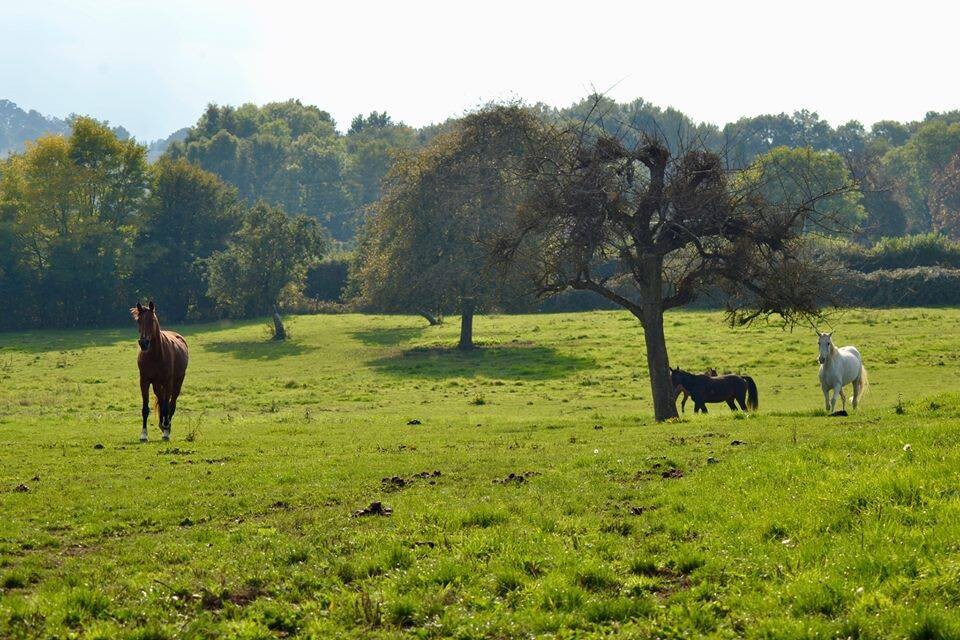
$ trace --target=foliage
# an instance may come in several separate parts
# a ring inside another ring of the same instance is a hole
[[[327,244],[324,232],[315,219],[301,215],[291,218],[282,209],[259,202],[245,213],[240,227],[226,249],[212,254],[207,264],[210,297],[233,317],[261,316],[271,313],[274,306],[280,304],[282,294],[295,297],[301,293],[307,270],[321,259]]]
[[[339,134],[329,113],[294,100],[258,106],[247,104],[237,107],[210,105],[183,142],[171,145],[168,152],[171,157],[185,157],[238,187],[240,197],[250,203],[260,199],[282,206],[288,212],[310,215],[323,222],[337,240],[352,238],[357,221],[356,210],[378,197],[378,181],[386,171],[392,151],[412,146],[412,130],[392,122],[387,115],[374,112],[367,118],[358,118],[347,137]]]
[[[70,137],[49,136],[40,138],[23,153],[9,158],[0,170],[0,244],[9,249],[2,262],[3,295],[10,303],[0,326],[8,327],[29,324],[66,327],[100,323],[122,317],[122,309],[130,304],[122,298],[133,267],[132,248],[138,217],[149,182],[144,148],[130,140],[122,141],[104,125],[88,118],[74,119]]]
[[[934,173],[928,198],[931,218],[931,227],[934,232],[945,234],[955,240],[960,239],[960,144],[957,151],[944,167]]]
[[[894,307],[929,306],[960,306],[960,268],[920,267],[877,270],[866,273],[850,271],[844,279],[843,291],[849,305],[854,306],[887,308]]]
[[[862,195],[858,190],[850,188],[853,183],[852,177],[841,156],[834,151],[815,151],[811,148],[789,148],[781,145],[757,157],[746,171],[742,172],[738,177],[755,188],[758,195],[772,205],[789,210],[795,210],[813,202],[825,215],[808,217],[806,231],[817,231],[835,235],[849,236],[856,232],[866,215],[862,205]]]
[[[344,300],[348,284],[351,258],[347,256],[329,257],[310,267],[306,274],[304,293],[307,297],[322,302],[340,302]]]
[[[955,474],[960,462],[959,311],[911,309],[849,312],[833,325],[837,341],[860,347],[875,386],[858,412],[845,419],[821,416],[813,330],[786,332],[778,326],[726,327],[720,313],[670,312],[665,319],[678,364],[694,370],[745,371],[758,381],[764,411],[736,420],[724,405],[710,405],[710,415],[657,425],[647,418],[649,399],[640,328],[626,312],[487,317],[483,326],[489,347],[470,354],[435,351],[455,338],[455,326],[425,327],[419,318],[351,315],[291,318],[292,340],[266,345],[260,321],[182,327],[193,356],[169,443],[160,443],[152,420],[149,445],[137,445],[136,329],[0,334],[0,429],[0,637],[200,638],[297,636],[326,638],[611,637],[947,637],[958,626],[956,541],[960,535]],[[392,517],[350,517],[376,499],[393,508]],[[683,478],[663,478],[664,468],[682,469]],[[530,471],[524,482],[493,482]],[[382,483],[395,475],[406,480],[401,488]]]
[[[485,243],[510,220],[521,196],[520,185],[508,171],[510,164],[522,153],[526,137],[539,126],[536,118],[520,108],[509,107],[501,111],[503,128],[490,136],[484,126],[482,114],[467,117],[416,153],[400,156],[385,180],[384,196],[374,205],[363,229],[354,275],[365,308],[395,311],[423,311],[439,317],[458,308],[461,298],[474,298],[483,308],[517,308],[522,289],[516,270],[504,273],[489,268]]]
[[[239,228],[241,213],[234,189],[224,184],[215,176],[183,160],[164,159],[151,167],[154,182],[150,197],[145,205],[136,245],[136,262],[134,266],[134,279],[138,288],[148,298],[164,301],[163,318],[174,321],[209,318],[214,315],[214,302],[207,296],[206,262],[213,254],[226,248],[227,241]]]
[[[549,295],[572,289],[595,292],[631,312],[643,325],[657,418],[661,420],[676,416],[663,327],[663,311],[689,304],[713,288],[724,290],[734,322],[776,314],[788,321],[816,315],[831,281],[828,266],[812,257],[801,234],[805,228],[822,228],[840,215],[827,201],[851,189],[845,182],[811,186],[809,190],[770,190],[768,180],[781,187],[798,163],[782,162],[780,153],[731,178],[718,155],[695,143],[675,156],[660,138],[649,136],[630,149],[618,137],[585,135],[585,126],[574,128],[554,126],[535,139],[517,167],[529,187],[515,223],[504,231],[494,251],[507,264],[516,264],[517,256],[535,266],[534,280],[540,294]],[[803,157],[801,168],[820,160]],[[497,117],[489,117],[491,129],[496,131]]]
[[[825,244],[825,251],[840,260],[847,268],[863,272],[871,272],[879,270],[906,269],[917,267],[940,267],[960,269],[960,243],[951,240],[942,235],[932,233],[880,239],[869,248],[848,242],[837,240]]]

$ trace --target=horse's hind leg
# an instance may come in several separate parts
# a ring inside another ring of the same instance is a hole
[[[840,390],[840,396],[842,403],[842,410],[845,411],[846,398],[845,393],[843,387],[841,387]]]
[[[747,412],[746,401],[745,393],[743,396],[738,396],[736,399],[741,411],[746,412]]]
[[[159,414],[158,426],[160,427],[162,435],[164,434],[164,430],[168,407],[167,397],[168,399],[167,391],[163,386],[157,383],[153,383],[153,389]]]
[[[858,406],[859,402],[859,398],[862,392],[862,378],[858,376],[853,382],[853,390],[852,405],[855,410]]]
[[[150,411],[149,404],[149,395],[150,383],[141,379],[140,383],[142,399],[142,428],[140,436],[140,442],[143,443],[147,442],[148,438],[147,427],[147,422]]]
[[[735,412],[737,411],[737,407],[736,406],[733,398],[728,398],[727,401],[726,401],[731,410],[731,411]]]
[[[183,381],[183,377],[180,377],[173,385],[172,390],[169,396],[165,426],[165,433],[164,438],[168,440],[172,429],[172,419],[175,413],[177,401]]]

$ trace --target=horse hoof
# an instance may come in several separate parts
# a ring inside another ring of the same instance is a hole
[[[143,444],[147,443],[148,441],[149,440],[145,437],[141,437],[139,440],[140,443]]]
[[[163,434],[162,439],[164,442],[168,442],[170,439],[169,435],[164,435]]]

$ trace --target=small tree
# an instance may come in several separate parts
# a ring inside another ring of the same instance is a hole
[[[745,179],[731,179],[720,156],[694,144],[673,155],[660,139],[646,134],[635,148],[626,148],[617,137],[594,134],[588,123],[572,128],[549,127],[518,168],[529,187],[515,224],[493,246],[496,257],[508,263],[518,260],[536,267],[534,275],[539,292],[545,296],[569,289],[590,290],[629,310],[643,324],[656,420],[676,417],[675,392],[670,380],[663,317],[665,311],[686,305],[710,290],[723,290],[732,322],[746,322],[759,316],[778,314],[788,321],[816,314],[825,294],[829,295],[829,271],[813,260],[802,238],[803,229],[828,222],[829,214],[816,206],[826,198],[844,193],[851,186],[843,184],[826,193],[811,193],[788,207],[763,198],[764,176],[757,171]],[[498,126],[502,117],[495,108],[484,115],[492,128]]]
[[[460,349],[472,349],[472,322],[474,310],[519,304],[521,281],[514,273],[499,273],[490,268],[485,244],[510,219],[521,198],[519,188],[523,186],[507,168],[524,154],[529,132],[539,126],[535,117],[519,108],[504,108],[499,126],[491,128],[483,117],[469,116],[417,153],[401,155],[385,179],[383,196],[375,203],[363,230],[353,277],[364,306],[392,311],[416,312],[435,325],[445,314],[459,308],[462,317]]]
[[[272,313],[281,302],[281,294],[286,291],[300,292],[307,269],[321,259],[326,247],[325,235],[316,219],[304,216],[288,217],[282,209],[259,202],[246,212],[241,226],[226,250],[215,253],[208,261],[209,295],[231,315],[238,317],[263,316]]]

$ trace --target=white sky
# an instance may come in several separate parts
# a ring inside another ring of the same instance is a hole
[[[490,100],[519,98],[565,106],[598,88],[619,101],[640,97],[662,106],[672,105],[697,119],[721,123],[747,115],[811,108],[835,124],[848,120],[917,119],[928,111],[960,108],[960,84],[956,67],[960,5],[949,1],[859,2],[808,0],[779,1],[536,2],[488,0],[481,2],[358,1],[329,3],[282,0],[0,0],[0,96],[48,115],[89,114],[126,127],[141,140],[155,139],[196,121],[207,102],[234,104],[296,98],[330,111],[343,129],[355,114],[381,109],[414,126],[439,121]]]

